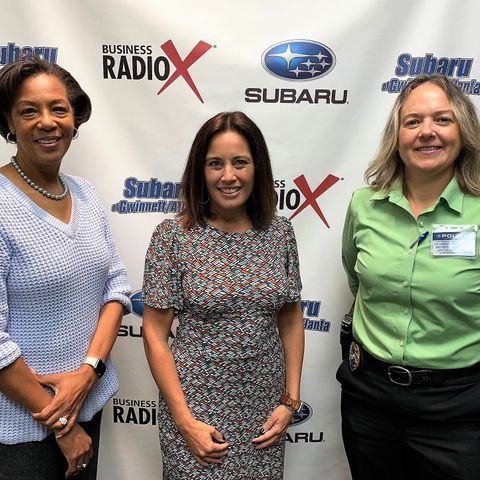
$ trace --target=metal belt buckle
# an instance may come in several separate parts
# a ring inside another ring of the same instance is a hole
[[[393,365],[388,367],[388,375],[391,382],[398,385],[403,386],[410,386],[412,383],[412,376],[411,372],[407,369],[401,366],[395,365]],[[394,374],[407,375],[407,381],[405,382],[398,381],[393,378]]]

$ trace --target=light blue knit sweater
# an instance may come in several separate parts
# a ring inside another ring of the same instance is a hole
[[[41,209],[5,177],[0,174],[0,369],[22,356],[29,367],[42,374],[75,370],[81,365],[96,327],[100,308],[108,301],[119,301],[130,310],[129,287],[125,269],[118,255],[103,208],[92,186],[85,179],[62,175],[71,191],[73,204],[70,224],[65,224]],[[27,410],[0,394],[0,442],[10,444],[44,439],[50,432],[33,419]],[[109,358],[106,373],[96,384],[85,401],[79,416],[79,421],[89,421],[118,389],[118,378]]]

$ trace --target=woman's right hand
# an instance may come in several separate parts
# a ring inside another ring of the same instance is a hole
[[[199,463],[207,468],[211,464],[221,464],[221,457],[225,456],[228,452],[228,448],[229,444],[225,442],[222,434],[216,430],[216,428],[203,422],[194,419],[186,426],[180,430],[187,444],[189,449]]]
[[[198,463],[206,467],[212,464],[221,464],[221,458],[227,454],[228,445],[220,432],[212,426],[197,420],[190,413],[180,382],[174,358],[168,343],[171,328],[175,312],[173,306],[166,309],[150,307],[146,303],[143,314],[143,338],[146,356],[153,376],[179,430],[186,442],[189,449]],[[148,248],[151,253],[155,257],[155,250],[152,246]]]
[[[91,438],[86,433],[81,426],[76,423],[70,431],[69,433],[56,438],[59,447],[68,463],[68,468],[65,474],[65,478],[69,478],[74,475],[82,472],[84,468],[83,465],[88,465],[89,462],[93,455]]]

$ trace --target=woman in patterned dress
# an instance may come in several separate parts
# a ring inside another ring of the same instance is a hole
[[[163,478],[169,480],[206,479],[279,480],[283,478],[285,432],[296,409],[300,406],[300,380],[304,346],[303,320],[300,305],[301,286],[295,237],[289,220],[275,216],[276,197],[268,150],[261,132],[251,119],[241,112],[224,112],[216,115],[201,127],[192,145],[182,181],[184,209],[177,220],[164,220],[154,231],[146,257],[144,285],[144,340],[147,359],[160,392],[158,423],[163,462]],[[175,316],[179,322],[176,338],[170,349],[168,342],[170,330]]]

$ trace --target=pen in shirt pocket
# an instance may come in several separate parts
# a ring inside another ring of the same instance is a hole
[[[428,231],[425,231],[411,244],[409,248],[411,249],[417,245],[419,246],[427,237],[429,233]]]

